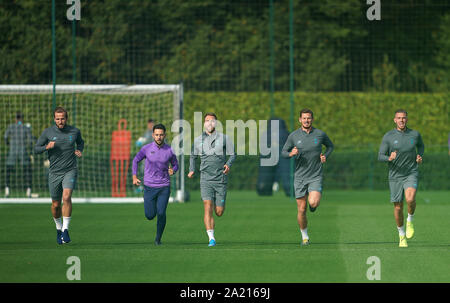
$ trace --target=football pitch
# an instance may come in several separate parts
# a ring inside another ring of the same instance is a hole
[[[71,243],[57,246],[55,226],[50,213],[50,204],[0,204],[0,282],[67,282],[68,257],[77,256],[80,260],[81,282],[159,282],[200,283],[219,282],[224,283],[315,282],[450,282],[450,191],[419,191],[414,221],[416,233],[408,248],[398,248],[398,236],[388,191],[328,191],[324,192],[321,204],[315,213],[307,212],[311,245],[307,247],[300,246],[301,235],[296,220],[296,203],[279,192],[271,197],[260,197],[250,191],[232,191],[228,193],[225,215],[216,219],[215,235],[217,242],[216,247],[208,247],[208,241],[203,222],[203,207],[199,192],[191,192],[191,201],[187,203],[170,203],[167,210],[167,223],[160,247],[153,244],[156,229],[156,220],[148,221],[144,216],[143,204],[74,204],[70,227]],[[366,263],[371,255],[380,259],[380,281],[368,280],[367,273],[372,264]]]

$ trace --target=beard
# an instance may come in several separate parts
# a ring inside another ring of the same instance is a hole
[[[307,129],[311,128],[312,124],[311,123],[305,126],[303,123],[302,126],[303,128]]]
[[[214,132],[215,128],[215,123],[205,123],[204,126],[205,130],[208,130],[206,131],[210,133]]]

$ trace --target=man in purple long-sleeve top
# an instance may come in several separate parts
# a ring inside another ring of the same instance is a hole
[[[157,231],[155,241],[155,245],[160,245],[162,236],[166,223],[166,210],[170,194],[170,176],[174,174],[178,169],[178,164],[176,156],[170,146],[164,143],[166,132],[165,125],[159,124],[154,126],[152,135],[154,142],[143,146],[134,158],[132,163],[133,185],[140,185],[142,181],[137,178],[138,163],[145,158],[144,182],[144,205],[145,215],[148,220],[152,220],[157,215]]]

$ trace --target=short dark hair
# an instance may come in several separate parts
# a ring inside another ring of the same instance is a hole
[[[153,132],[157,129],[161,129],[165,132],[163,133],[166,133],[166,129],[164,125],[162,124],[158,124],[153,127]]]
[[[301,110],[299,116],[300,117],[301,117],[303,113],[307,113],[311,114],[311,117],[314,118],[312,110],[308,109],[309,108],[305,108]]]
[[[66,120],[68,118],[68,114],[66,110],[62,107],[56,107],[54,111],[54,116],[55,118],[55,114],[58,113],[65,113]]]
[[[19,112],[16,112],[16,119],[19,120],[23,120],[23,113]]]
[[[149,123],[154,123],[154,120],[152,119],[150,119],[146,122]]]
[[[397,109],[394,114],[394,116],[398,113],[403,113],[407,116],[408,116],[407,111],[403,109]]]
[[[213,116],[217,121],[217,117],[215,113],[211,112],[208,113],[207,112],[204,116],[204,120],[207,116]]]

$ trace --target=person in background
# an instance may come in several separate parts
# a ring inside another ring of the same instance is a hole
[[[32,154],[33,138],[30,127],[23,123],[24,115],[20,112],[16,112],[16,119],[15,123],[9,125],[4,135],[4,139],[7,146],[9,145],[9,149],[6,162],[6,174],[5,197],[9,197],[10,193],[10,187],[11,175],[14,171],[16,163],[18,160],[23,170],[24,183],[26,188],[26,196],[31,198],[32,176],[31,162],[33,161]]]

